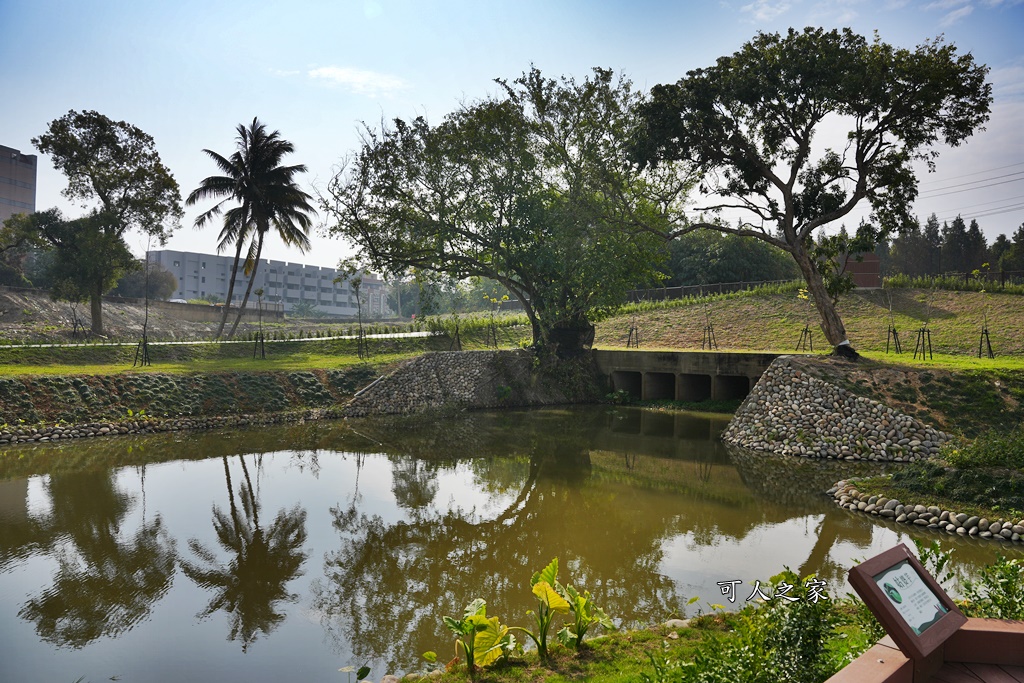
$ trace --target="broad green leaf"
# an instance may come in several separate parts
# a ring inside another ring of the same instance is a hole
[[[573,647],[577,639],[576,634],[571,631],[568,626],[566,626],[559,630],[556,635],[560,643],[567,647]]]
[[[543,581],[553,586],[555,584],[558,570],[558,560],[556,556],[545,568],[539,572],[535,573],[531,579],[531,585],[535,585],[539,582]]]
[[[368,666],[362,666],[358,671],[356,676],[358,680],[365,679],[370,673],[372,669]]]
[[[600,608],[595,606],[594,609],[594,615],[591,620],[598,622],[603,627],[610,630],[615,630],[616,628],[610,617]]]
[[[534,585],[532,591],[535,596],[552,611],[567,614],[569,611],[569,604],[563,597],[559,595],[549,583],[545,581],[541,581]]]
[[[427,651],[422,654],[423,659],[431,663],[436,663],[437,659],[437,653],[433,651]]]
[[[478,628],[474,640],[474,661],[477,666],[484,667],[489,665],[502,656],[503,652],[503,640],[508,633],[508,627],[500,624],[498,617],[486,618],[482,628]]]
[[[465,620],[460,621],[448,616],[443,616],[442,619],[445,624],[451,631],[457,635],[461,635],[465,633]]]
[[[479,614],[473,614],[475,615],[468,616],[465,621],[467,625],[466,633],[478,632],[488,627],[489,620],[486,616]]]
[[[486,615],[486,604],[485,600],[481,598],[477,598],[470,603],[466,608],[464,613],[464,617],[469,617],[473,615]]]

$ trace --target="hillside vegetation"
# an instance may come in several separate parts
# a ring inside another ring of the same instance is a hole
[[[913,356],[917,332],[926,324],[931,333],[933,353],[976,357],[983,327],[987,323],[992,349],[997,356],[1024,356],[1024,336],[1020,333],[1024,318],[1024,295],[913,289],[892,289],[854,292],[841,298],[839,308],[851,341],[859,351],[885,352],[888,323],[890,295],[894,320],[907,361]],[[634,314],[640,334],[642,348],[700,349],[706,321],[705,312],[709,314],[719,349],[726,350],[793,352],[800,340],[803,327],[809,326],[815,351],[829,350],[818,324],[817,314],[811,306],[794,293],[737,295],[706,300],[640,304],[606,319],[597,326],[595,346],[604,348],[625,347]]]

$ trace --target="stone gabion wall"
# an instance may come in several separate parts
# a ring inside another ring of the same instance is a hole
[[[277,413],[185,418],[166,419],[148,418],[133,420],[26,427],[0,427],[0,447],[22,443],[42,443],[59,440],[92,438],[132,434],[144,434],[213,429],[229,427],[273,425],[339,417],[336,409],[308,409]]]
[[[1024,541],[1024,520],[990,519],[942,509],[936,506],[909,503],[905,504],[900,501],[859,491],[856,487],[856,480],[842,480],[828,491],[837,506],[852,511],[885,518],[897,523],[915,525],[939,532],[1017,543]]]
[[[514,355],[514,352],[486,351],[469,352],[442,352],[426,354],[412,360],[359,392],[343,410],[345,417],[360,417],[373,414],[405,414],[431,409],[485,408],[499,405],[500,397],[490,382],[499,354]]]
[[[753,450],[816,458],[910,462],[936,454],[948,435],[877,401],[855,395],[844,389],[810,375],[793,366],[789,357],[780,357],[768,368],[739,409],[721,437],[728,442]]]

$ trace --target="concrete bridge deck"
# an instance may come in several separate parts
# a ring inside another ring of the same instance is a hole
[[[763,353],[738,353],[682,351],[594,350],[593,355],[600,370],[608,379],[613,391],[624,391],[641,400],[674,400],[694,402],[706,400],[730,400],[744,398],[771,363],[781,354]]]

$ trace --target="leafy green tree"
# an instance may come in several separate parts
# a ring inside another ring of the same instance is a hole
[[[966,224],[959,214],[950,224],[944,224],[942,231],[942,268],[944,272],[954,272],[959,273],[970,272],[969,265],[969,241]]]
[[[971,272],[982,268],[987,261],[988,249],[987,241],[976,219],[972,219],[967,230],[966,251],[967,268],[966,272]]]
[[[689,185],[667,169],[642,173],[628,163],[625,144],[636,122],[634,109],[641,99],[626,81],[601,68],[582,81],[547,79],[535,68],[512,82],[498,80],[501,95],[466,105],[433,127],[422,117],[365,132],[361,150],[330,180],[320,204],[331,220],[327,233],[353,241],[366,268],[385,273],[402,273],[412,268],[461,280],[477,276],[496,280],[521,302],[532,326],[534,345],[567,357],[582,352],[592,342],[594,330],[590,317],[595,310],[620,303],[626,290],[639,282],[656,280],[665,253],[663,238],[669,228],[666,207],[676,205]]]
[[[293,178],[307,169],[304,165],[281,166],[282,158],[294,151],[294,144],[280,137],[279,131],[267,132],[265,125],[255,118],[247,129],[242,123],[237,126],[236,151],[228,158],[208,149],[203,150],[215,163],[223,175],[207,177],[187,198],[186,204],[190,206],[208,199],[224,198],[196,219],[195,226],[200,229],[212,218],[221,214],[225,203],[234,201],[239,205],[224,212],[224,220],[217,247],[218,254],[234,243],[236,248],[224,314],[216,335],[221,336],[228,317],[243,246],[246,241],[250,242],[243,269],[249,283],[228,337],[233,336],[251,292],[266,235],[272,226],[286,245],[296,247],[304,254],[310,247],[308,233],[312,223],[309,214],[316,213],[308,201],[312,198],[300,189]]]
[[[138,262],[136,269],[119,280],[112,293],[118,296],[133,298],[145,298],[148,290],[149,299],[168,300],[178,287],[178,281],[174,274],[156,263],[149,263],[148,287],[147,288],[146,266],[145,262]]]
[[[958,146],[988,119],[992,96],[985,66],[976,64],[970,54],[957,56],[955,47],[937,39],[911,50],[893,47],[876,39],[871,43],[849,30],[808,29],[780,34],[759,34],[733,55],[721,57],[714,66],[692,71],[675,84],[654,86],[651,101],[642,108],[643,127],[635,142],[635,158],[648,165],[680,160],[689,162],[705,173],[701,186],[709,200],[696,211],[741,210],[749,217],[738,229],[708,221],[693,221],[682,230],[708,229],[761,239],[789,253],[800,268],[820,316],[825,336],[838,352],[855,357],[842,320],[827,293],[818,262],[813,257],[813,233],[849,214],[857,204],[866,199],[872,207],[871,221],[884,235],[911,223],[908,209],[918,190],[912,163],[919,160],[934,164],[936,142]],[[848,125],[841,150],[828,149],[817,155],[811,142],[824,120]]]
[[[139,266],[121,236],[103,229],[107,220],[101,212],[93,212],[74,220],[65,220],[57,208],[41,212],[16,215],[6,221],[0,237],[0,243],[22,243],[50,252],[44,262],[45,268],[42,279],[49,283],[50,295],[55,299],[76,302],[91,300],[98,291],[100,296],[111,289],[123,275]],[[96,308],[93,307],[93,332],[96,333]]]
[[[669,243],[670,254],[668,266],[669,278],[666,284],[673,286],[792,279],[800,275],[789,255],[771,245],[755,239],[710,231],[697,231],[684,234]]]
[[[1008,271],[1024,271],[1024,223],[1022,223],[1014,233],[1012,239],[1007,248],[1000,256],[998,260],[998,264],[1000,269]]]
[[[928,218],[923,229],[923,234],[929,254],[928,268],[927,273],[933,275],[942,273],[941,262],[941,255],[942,237],[941,228],[936,214],[932,213]]]
[[[914,221],[900,234],[892,240],[890,255],[890,266],[893,271],[914,277],[930,274],[933,255],[927,238],[922,232],[918,223]]]
[[[54,246],[66,256],[84,259],[67,264],[90,273],[73,276],[75,285],[90,299],[93,334],[102,335],[102,297],[117,281],[116,273],[125,269],[125,234],[133,229],[155,237],[162,245],[182,215],[178,185],[161,161],[152,137],[129,123],[112,120],[94,111],[72,111],[48,124],[47,132],[31,141],[41,153],[49,155],[54,166],[68,177],[68,186],[61,194],[92,209],[87,216],[73,223],[79,241],[86,244],[69,251],[67,246]]]

